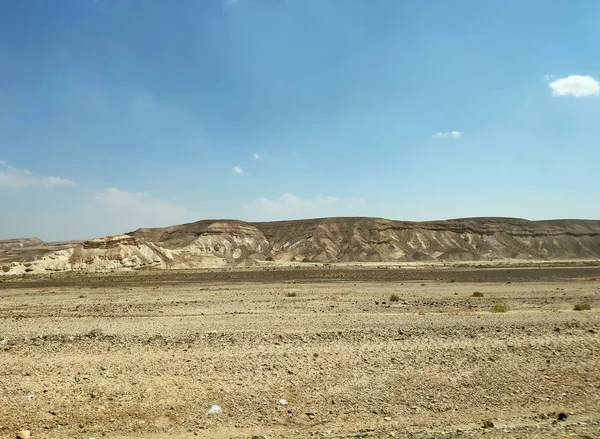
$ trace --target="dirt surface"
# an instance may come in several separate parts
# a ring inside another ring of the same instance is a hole
[[[203,270],[170,270],[120,271],[109,273],[75,273],[71,272],[34,275],[30,274],[0,278],[0,285],[10,286],[14,288],[42,288],[48,286],[105,288],[109,287],[149,285],[153,286],[160,285],[249,282],[254,283],[291,282],[297,283],[342,281],[353,282],[375,281],[380,282],[397,282],[422,280],[444,282],[517,282],[558,281],[574,279],[600,280],[600,268],[597,261],[583,261],[571,266],[544,266],[529,265],[505,267],[488,266],[483,268],[450,266],[450,267],[421,265],[412,267],[405,267],[398,265],[365,266],[330,266],[303,264],[294,267],[244,268],[207,269]],[[588,266],[581,264],[593,264]]]
[[[422,270],[333,268],[260,271],[135,272],[116,275],[61,275],[3,279],[0,290],[0,437],[13,438],[20,429],[30,430],[33,438],[158,438],[349,437],[457,438],[462,437],[600,438],[600,269],[596,267]],[[589,304],[590,310],[574,311],[574,304]],[[221,408],[221,414],[208,414],[214,404]],[[491,312],[502,303],[508,312]],[[567,418],[558,422],[560,412]]]

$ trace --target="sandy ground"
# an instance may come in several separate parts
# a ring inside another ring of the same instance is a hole
[[[481,269],[433,271],[358,269],[197,272],[153,272],[116,275],[27,277],[0,282],[0,437],[13,438],[20,429],[32,430],[32,438],[68,438],[309,437],[471,437],[600,438],[600,268],[557,269],[497,270]],[[493,305],[503,303],[509,308],[505,313],[492,313]],[[592,310],[574,311],[573,304],[588,303]],[[221,414],[208,414],[212,405],[220,406]],[[560,412],[568,415],[565,421],[556,421]],[[484,297],[471,297],[476,290]]]

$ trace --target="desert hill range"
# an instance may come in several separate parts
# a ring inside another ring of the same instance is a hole
[[[447,261],[552,260],[600,259],[600,220],[556,220],[534,221],[512,218],[471,218],[421,222],[397,221],[379,218],[354,217],[348,218],[330,218],[266,222],[247,222],[236,220],[204,220],[192,223],[160,228],[144,228],[121,235],[111,236],[84,241],[67,241],[48,243],[36,238],[4,240],[0,242],[0,275],[70,271],[91,272],[146,268],[174,269],[269,265],[298,262],[341,263],[397,262],[404,263]]]

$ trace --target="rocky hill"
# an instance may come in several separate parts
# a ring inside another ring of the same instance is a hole
[[[46,244],[41,239],[37,238],[24,238],[22,239],[14,239],[4,240],[0,241],[0,251],[8,251],[18,249],[40,246]]]
[[[565,220],[531,221],[509,218],[474,218],[424,222],[395,221],[379,218],[325,218],[320,219],[251,223],[235,220],[207,220],[163,228],[141,229],[122,235],[80,242],[46,244],[38,240],[22,240],[0,241],[0,273],[12,274],[68,270],[99,271],[148,267],[177,268],[221,267],[231,265],[244,266],[282,262],[398,262],[443,261],[600,259],[600,220]]]

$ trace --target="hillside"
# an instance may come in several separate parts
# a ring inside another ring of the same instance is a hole
[[[237,220],[208,220],[162,228],[141,229],[122,235],[80,242],[46,244],[38,240],[22,240],[0,241],[0,272],[12,274],[28,272],[77,270],[90,271],[139,268],[144,267],[176,268],[222,267],[231,265],[246,266],[269,262],[318,262],[322,263],[355,262],[477,261],[514,259],[525,260],[600,259],[600,220],[562,220],[532,221],[510,218],[474,218],[424,222],[409,222],[357,217],[353,218],[334,218],[250,223]]]

